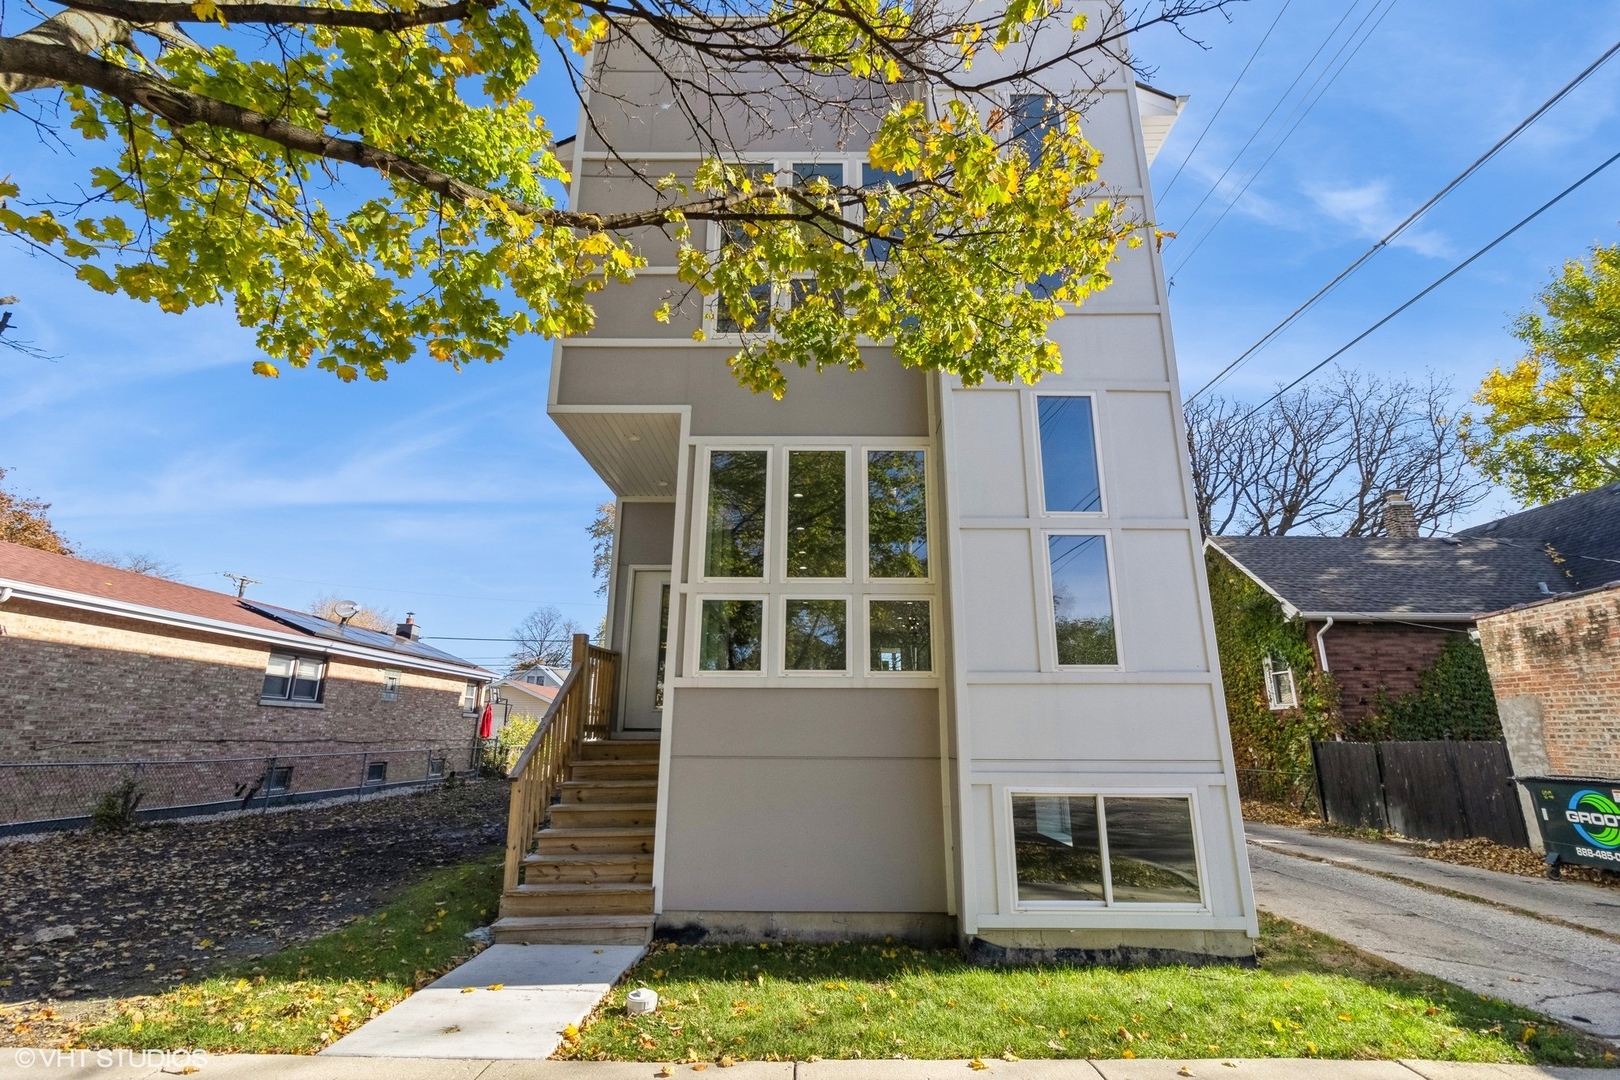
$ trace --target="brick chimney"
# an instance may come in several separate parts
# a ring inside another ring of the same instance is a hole
[[[1392,490],[1385,493],[1382,511],[1382,524],[1386,537],[1404,539],[1420,537],[1420,531],[1414,508],[1402,490]]]
[[[405,621],[396,625],[396,636],[412,641],[418,640],[420,634],[420,628],[414,621],[414,613],[408,613]]]

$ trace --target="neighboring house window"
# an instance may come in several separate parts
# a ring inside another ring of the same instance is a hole
[[[1118,664],[1118,655],[1110,586],[1106,537],[1100,534],[1063,534],[1048,536],[1057,662],[1061,666],[1093,666]]]
[[[874,672],[931,672],[933,668],[931,656],[930,602],[926,600],[874,600],[869,602],[869,619],[870,669]]]
[[[701,670],[711,672],[761,672],[762,650],[763,601],[748,599],[704,599],[702,603],[699,665]]]
[[[867,452],[868,490],[869,573],[872,578],[928,578],[928,536],[925,451],[918,450],[875,450]]]
[[[265,790],[267,795],[284,794],[290,792],[293,766],[276,766],[269,769],[266,778]]]
[[[789,450],[788,455],[787,500],[787,577],[844,579],[847,573],[847,454],[840,450]]]
[[[475,712],[479,706],[480,684],[475,681],[469,681],[465,684],[461,702],[463,712],[468,713]]]
[[[1044,509],[1048,513],[1096,513],[1102,508],[1091,397],[1081,395],[1041,396],[1036,397],[1038,418],[1040,461]]]
[[[1269,707],[1273,710],[1283,710],[1298,707],[1298,699],[1293,671],[1284,658],[1277,653],[1269,653],[1262,659]]]
[[[325,670],[325,664],[321,660],[284,654],[272,653],[268,662],[261,692],[261,701],[272,702],[317,703],[321,701]]]
[[[1127,796],[1066,794],[1015,794],[1011,797],[1018,904],[1198,904],[1202,901],[1190,796]]]
[[[377,762],[368,762],[366,768],[365,785],[374,785],[386,783],[387,775],[387,762],[382,760]]]
[[[847,671],[847,652],[848,604],[845,599],[787,599],[785,609],[784,666],[787,671]]]
[[[397,670],[385,669],[382,674],[382,680],[381,699],[385,701],[398,701],[401,681],[401,672]]]
[[[763,578],[765,574],[765,550],[768,450],[713,450],[709,456],[708,501],[704,575],[710,578]]]

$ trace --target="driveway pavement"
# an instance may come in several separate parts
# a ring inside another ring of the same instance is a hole
[[[1615,925],[1609,913],[1613,894],[1589,885],[1547,882],[1412,858],[1386,845],[1315,836],[1304,831],[1249,825],[1251,862],[1257,902],[1262,909],[1321,932],[1396,963],[1544,1013],[1577,1028],[1611,1040],[1620,1038],[1620,938],[1610,938],[1470,900],[1458,899],[1378,875],[1387,873],[1594,927]]]

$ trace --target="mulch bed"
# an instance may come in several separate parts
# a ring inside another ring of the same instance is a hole
[[[145,826],[120,834],[64,833],[0,846],[0,1003],[67,999],[154,990],[199,976],[228,961],[256,957],[323,934],[378,906],[385,895],[436,867],[468,860],[505,841],[508,786],[493,780],[416,793],[213,821]]]

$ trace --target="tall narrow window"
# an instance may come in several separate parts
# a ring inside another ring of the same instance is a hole
[[[870,669],[874,672],[932,672],[931,651],[930,603],[926,600],[871,600],[869,606]]]
[[[1283,710],[1297,707],[1298,701],[1293,672],[1285,657],[1273,652],[1266,655],[1263,659],[1263,667],[1269,706],[1272,710]]]
[[[868,452],[869,573],[872,578],[924,578],[928,576],[928,545],[925,464],[925,455],[923,450],[886,450]]]
[[[1101,502],[1091,397],[1066,395],[1037,397],[1044,508],[1050,513],[1080,513],[1101,511]]]
[[[911,172],[894,172],[865,163],[862,174],[862,189],[875,193],[867,196],[866,205],[868,227],[878,226],[883,220],[888,201],[881,193],[891,187],[896,188],[913,180]],[[887,228],[883,230],[895,239],[872,239],[867,242],[867,258],[875,262],[884,263],[888,261],[894,247],[904,234],[898,229]]]
[[[1048,538],[1058,663],[1064,666],[1111,665],[1118,663],[1105,538],[1101,535],[1055,535]]]
[[[399,697],[401,678],[401,671],[393,669],[384,669],[382,673],[382,680],[381,699],[385,701],[396,701]]]
[[[785,635],[785,669],[792,671],[844,671],[847,667],[847,602],[841,599],[787,599],[786,604]]]
[[[1057,100],[1050,95],[1040,94],[1012,95],[1009,110],[1012,123],[1012,139],[1023,151],[1032,166],[1039,163],[1043,155],[1043,144],[1046,134],[1052,129],[1057,117]]]
[[[772,303],[772,289],[769,281],[762,281],[749,287],[749,301],[735,310],[722,299],[718,302],[716,328],[719,333],[761,332],[768,328]],[[727,248],[750,249],[755,241],[739,223],[722,223],[720,227],[720,245],[723,253]],[[747,170],[754,184],[762,185],[771,171],[771,166],[764,164],[747,165]]]
[[[842,451],[795,451],[788,452],[787,545],[787,576],[806,578],[844,578],[847,570],[846,515],[846,454]]]
[[[713,672],[757,672],[761,670],[763,601],[735,599],[708,600],[702,600],[699,666],[701,670]]]
[[[710,454],[707,529],[704,575],[713,578],[763,578],[764,559],[768,452],[763,450],[715,451]]]

